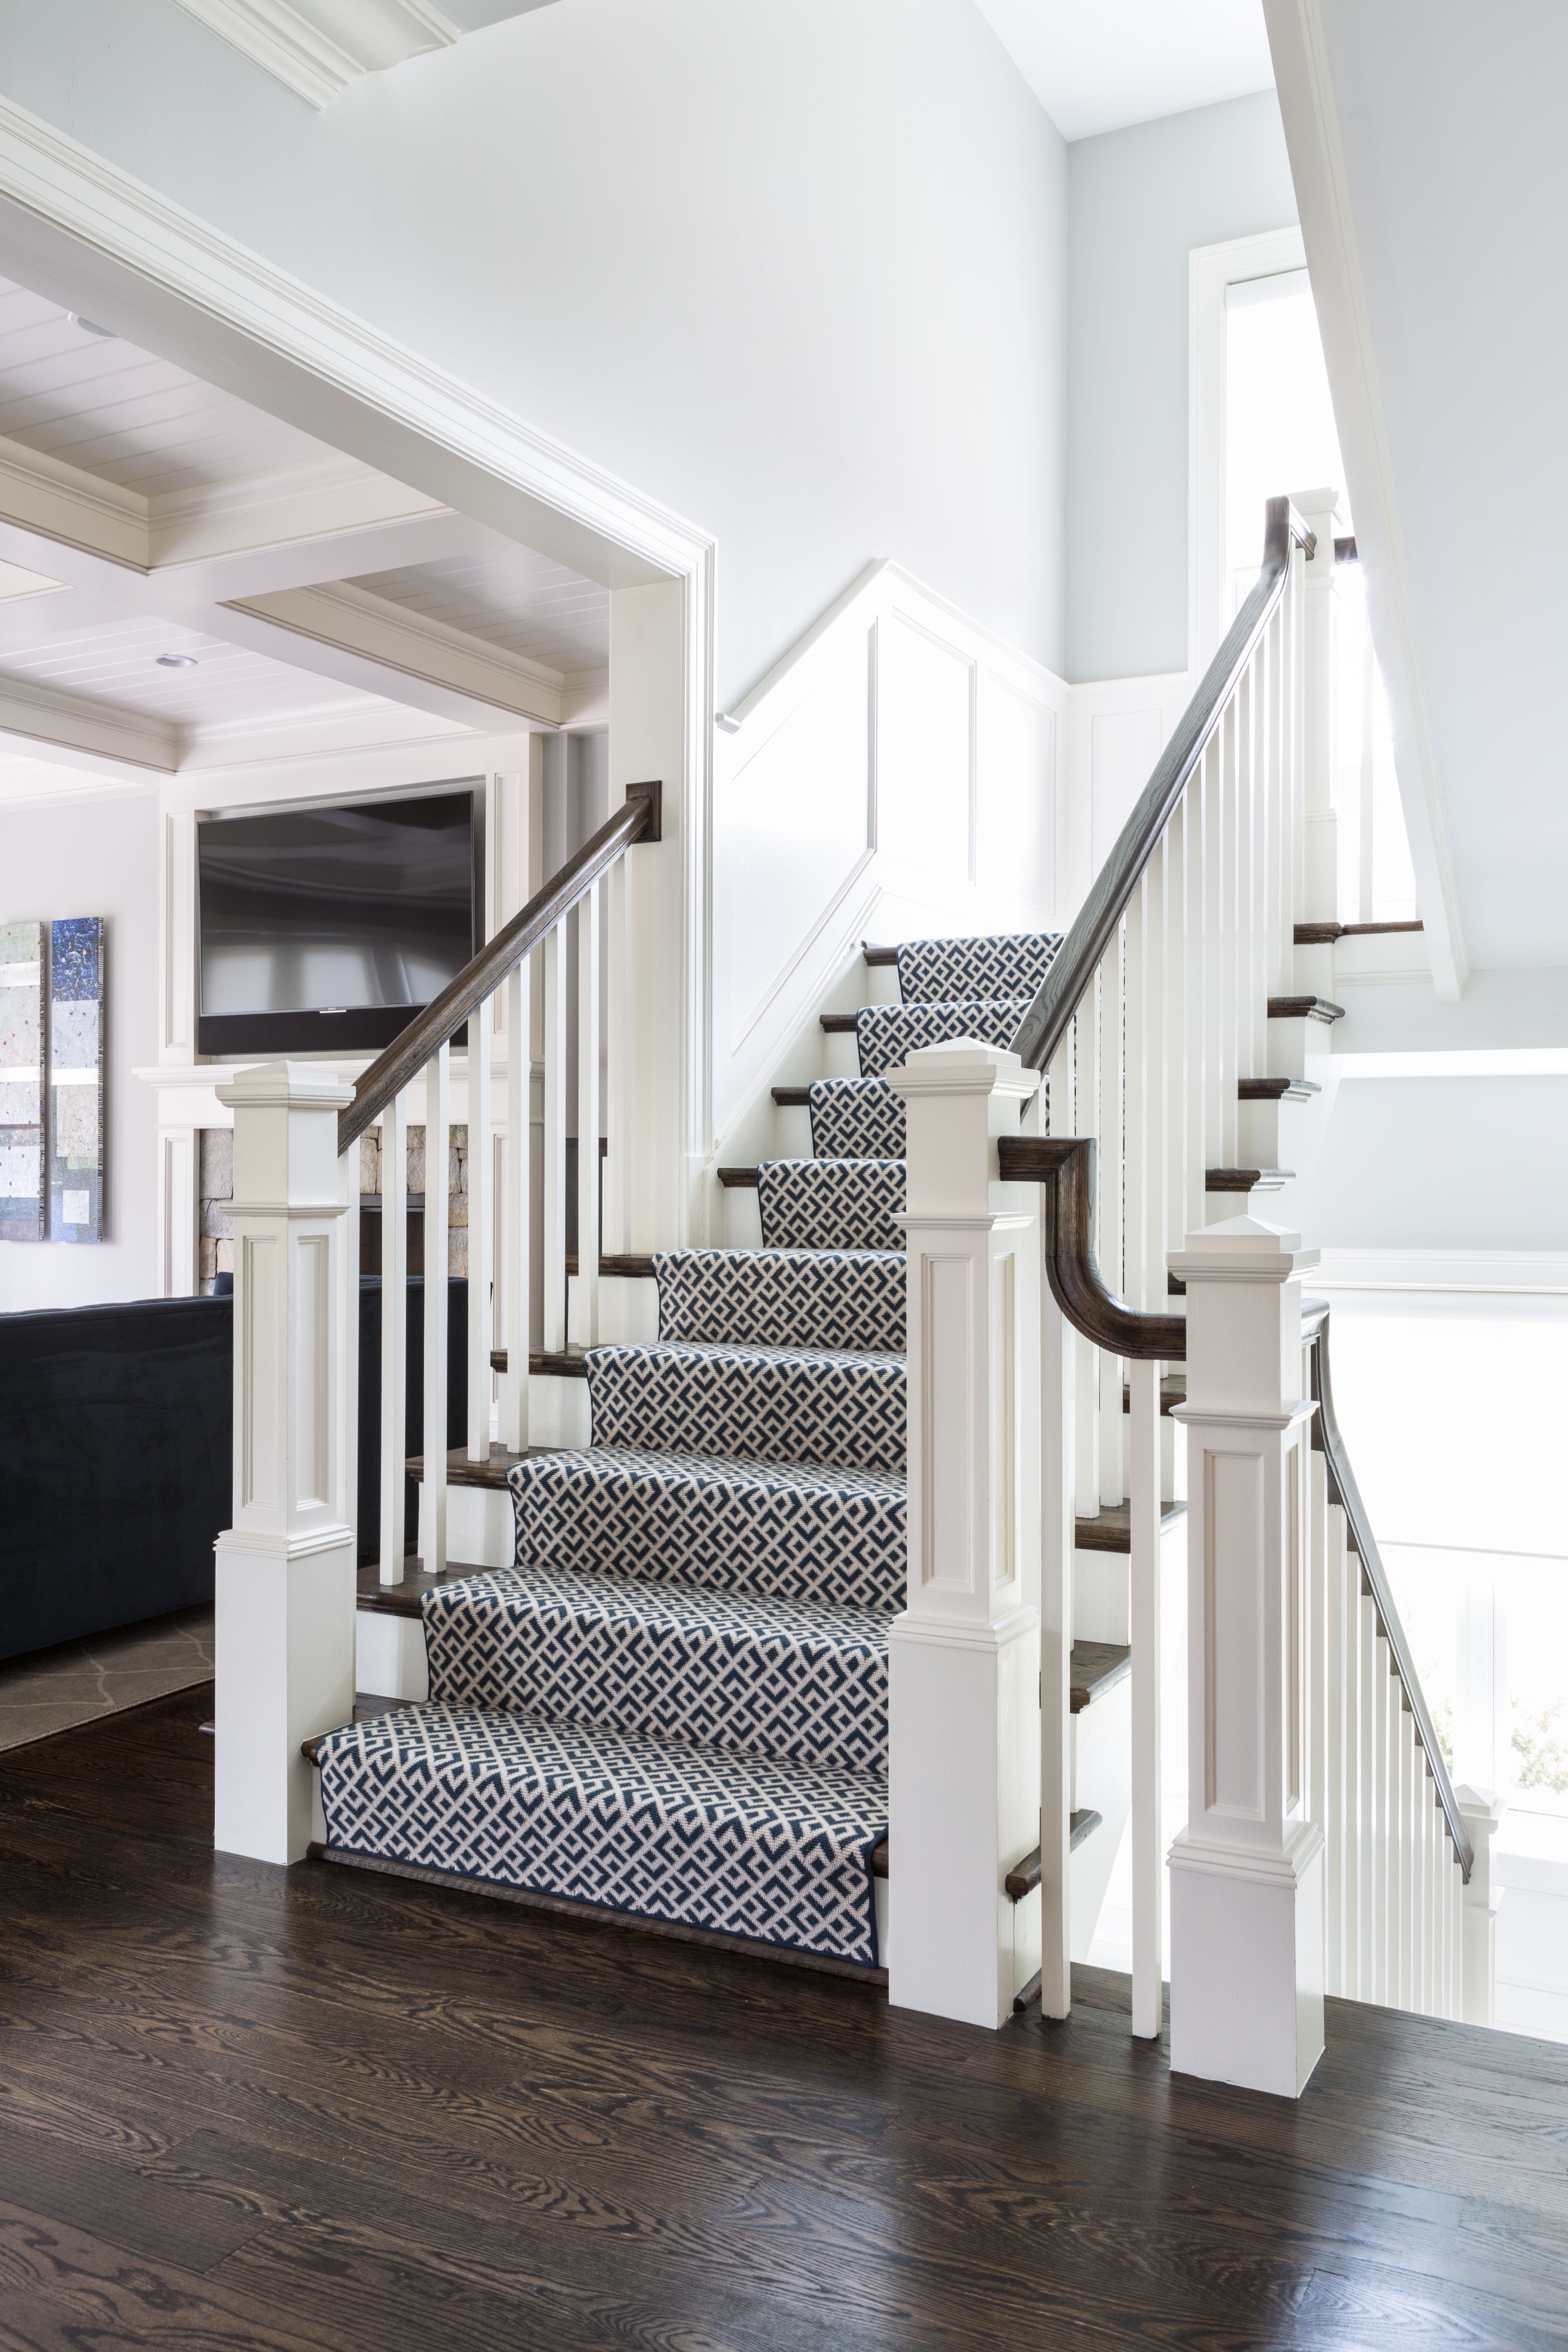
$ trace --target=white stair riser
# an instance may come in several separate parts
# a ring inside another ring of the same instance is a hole
[[[1124,1644],[1130,1642],[1130,1563],[1129,1555],[1079,1548],[1074,1553],[1073,1638]],[[1173,1563],[1185,1560],[1186,1520],[1179,1517],[1168,1524],[1162,1534],[1162,1580],[1171,1577]],[[1101,1811],[1092,1795],[1079,1800]]]
[[[718,1245],[737,1249],[755,1250],[763,1247],[763,1240],[758,1191],[751,1187],[735,1187],[721,1190],[722,1229]]]
[[[775,1106],[773,1156],[780,1159],[811,1157],[811,1127],[809,1108],[805,1106]]]
[[[429,1694],[424,1628],[419,1618],[361,1609],[356,1615],[356,1689],[361,1693],[407,1701],[424,1701]]]
[[[601,1276],[599,1286],[599,1328],[595,1339],[602,1344],[630,1344],[654,1339],[658,1335],[658,1284],[650,1277]],[[567,1276],[567,1321],[569,1344],[587,1345],[587,1335],[582,1330],[579,1308],[580,1287],[576,1276]],[[557,1443],[552,1438],[534,1442]]]

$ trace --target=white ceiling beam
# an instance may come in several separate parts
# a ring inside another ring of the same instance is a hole
[[[484,709],[493,727],[497,711],[553,728],[562,723],[563,681],[561,673],[341,581],[242,602],[240,610],[293,634],[353,654],[386,670],[458,696]]]
[[[180,766],[180,731],[169,723],[0,672],[0,740],[10,738],[40,757],[116,774],[131,769],[170,774]]]
[[[352,80],[458,40],[459,29],[427,0],[178,0],[188,13],[315,107],[323,108]]]
[[[558,723],[547,717],[516,712],[486,697],[479,697],[441,669],[439,662],[427,648],[417,670],[392,664],[350,641],[353,632],[319,607],[310,615],[318,625],[306,630],[284,622],[264,607],[275,601],[268,598],[252,606],[233,602],[209,608],[198,624],[214,635],[291,667],[482,733],[512,732]]]
[[[79,551],[102,562],[144,572],[151,562],[148,500],[56,458],[0,437],[0,520],[40,541]]]

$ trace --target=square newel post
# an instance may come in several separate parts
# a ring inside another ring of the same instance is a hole
[[[1473,1853],[1472,1874],[1463,1888],[1461,1937],[1461,2015],[1466,2022],[1495,2026],[1496,1920],[1502,1895],[1494,1879],[1492,1843],[1505,1809],[1503,1801],[1489,1790],[1461,1783],[1455,1791]]]
[[[217,1538],[215,1843],[219,1850],[280,1864],[300,1860],[311,1837],[313,1772],[300,1752],[302,1740],[352,1719],[354,1697],[355,1549],[342,1436],[344,1353],[337,1274],[346,1206],[339,1198],[337,1119],[354,1090],[316,1066],[285,1062],[247,1070],[218,1095],[235,1111],[233,1524]]]
[[[909,1570],[906,1608],[890,1627],[889,1991],[893,2003],[994,2029],[1010,2014],[1016,1968],[1014,1914],[1003,1881],[1039,1842],[1039,1190],[997,1181],[997,1135],[1013,1134],[1039,1079],[1011,1053],[962,1040],[914,1052],[889,1082],[905,1099],[908,1119]]]
[[[1171,1848],[1171,2063],[1173,2070],[1292,2097],[1300,2092],[1324,2048],[1323,1831],[1309,1818],[1306,1584],[1310,1402],[1300,1399],[1300,1273],[1318,1260],[1295,1235],[1244,1215],[1189,1236],[1188,1248],[1168,1261],[1186,1286],[1188,1398],[1177,1410],[1188,1437],[1189,1822]]]

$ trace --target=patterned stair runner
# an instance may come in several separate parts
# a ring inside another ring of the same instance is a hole
[[[819,1080],[809,1090],[813,1157],[763,1163],[757,1179],[763,1247],[658,1254],[659,1339],[591,1350],[586,1360],[594,1441],[586,1450],[534,1455],[514,1466],[515,1568],[454,1581],[424,1598],[431,1698],[330,1735],[318,1752],[330,1846],[870,1968],[879,1962],[871,1853],[886,1833],[888,1621],[903,1603],[907,1533],[903,1108],[886,1078],[915,1047],[963,1035],[1009,1045],[1060,941],[1054,936],[913,942],[898,950],[901,1003],[865,1008],[856,1018],[859,1077]]]

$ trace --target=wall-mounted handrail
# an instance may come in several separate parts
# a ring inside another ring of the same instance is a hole
[[[1317,1404],[1312,1444],[1325,1455],[1331,1496],[1345,1511],[1351,1542],[1360,1559],[1363,1592],[1371,1599],[1432,1778],[1464,1881],[1468,1882],[1474,1861],[1473,1849],[1408,1645],[1334,1411],[1329,1354],[1330,1309],[1321,1301],[1304,1302],[1303,1336],[1310,1343],[1313,1395]]]
[[[1292,542],[1312,554],[1317,541],[1287,498],[1268,500],[1263,567],[1163,753],[1058,953],[1012,1045],[1026,1066],[1043,1070],[1049,1065],[1223,713],[1279,604],[1289,580]]]
[[[353,1102],[339,1115],[338,1156],[349,1150],[450,1037],[632,844],[661,839],[661,784],[658,781],[627,785],[625,803],[538,893],[479,951],[446,988],[411,1021],[357,1082]]]

